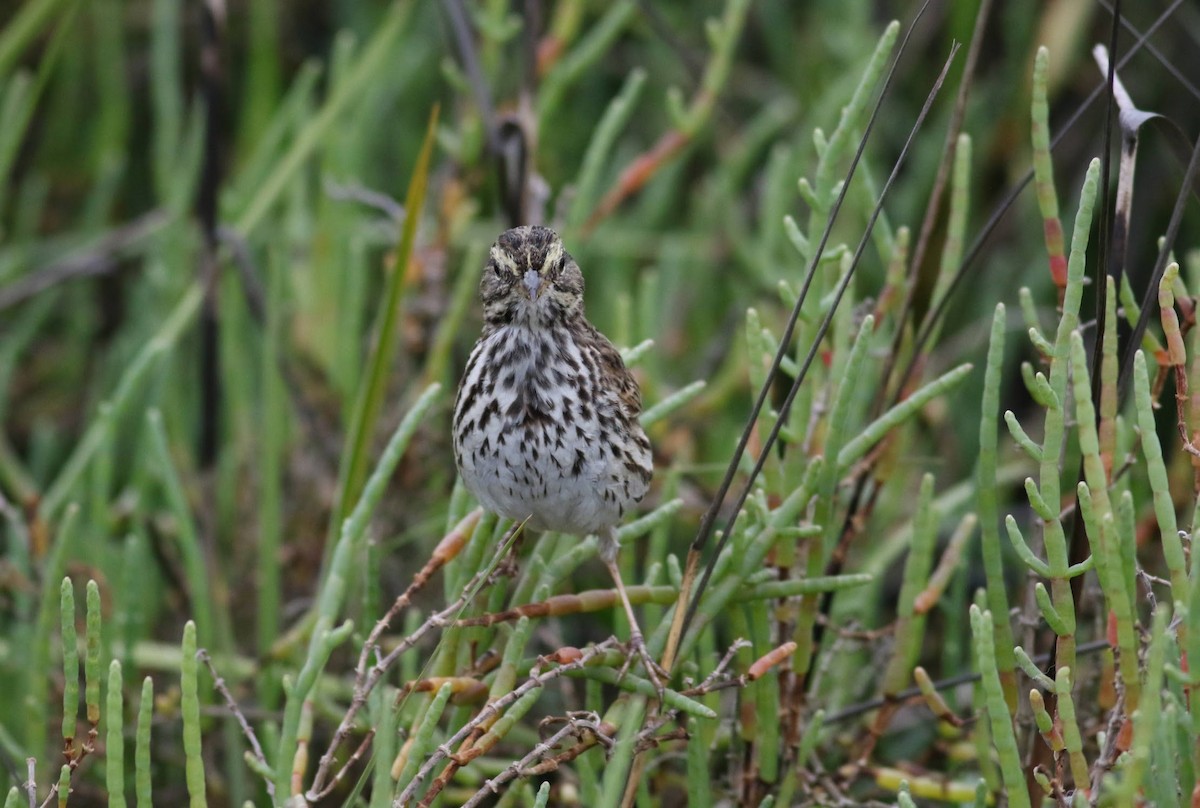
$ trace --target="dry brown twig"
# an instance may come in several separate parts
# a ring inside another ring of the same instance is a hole
[[[90,720],[90,727],[85,738],[76,750],[73,737],[65,738],[62,751],[67,767],[72,774],[76,771],[89,754],[95,751],[95,744],[98,737],[98,716]],[[28,779],[24,785],[28,795],[30,808],[48,808],[55,800],[60,791],[60,785],[58,781],[53,782],[45,799],[40,805],[36,807],[36,757],[28,757],[26,760],[28,768]],[[59,803],[65,804],[65,799]]]
[[[550,742],[543,743],[520,761],[507,769],[502,777],[491,781],[471,799],[478,800],[495,791],[493,787],[518,777],[538,776],[553,771],[599,743],[609,745],[616,728],[602,722],[586,734],[569,730],[572,725],[580,726],[573,713],[566,718],[552,719],[567,722],[568,726],[557,732]],[[747,674],[722,681],[737,652],[751,643],[739,638],[731,646],[715,668],[699,685],[682,693],[693,696],[732,686],[742,686],[761,677],[769,668],[794,651],[795,643],[788,643],[768,653],[751,665]],[[676,720],[679,712],[678,708],[667,708],[638,732],[633,741],[636,754],[645,751],[667,741],[687,738],[687,731],[681,727],[662,735],[657,734],[662,728]],[[427,806],[448,783],[454,772],[484,751],[472,746],[473,737],[469,736],[461,745],[458,754],[451,756],[451,763],[438,775],[419,805]],[[549,755],[550,748],[572,733],[580,742],[556,755]],[[570,649],[570,654],[558,653],[559,661],[579,662],[581,651]],[[541,763],[531,765],[537,758],[544,758]],[[485,726],[486,721],[479,724],[479,730]]]
[[[476,808],[487,798],[499,793],[500,787],[513,780],[531,774],[529,768],[534,762],[551,754],[556,746],[568,737],[583,737],[585,733],[598,737],[602,732],[602,724],[599,716],[594,713],[569,715],[562,728],[538,744],[523,757],[509,765],[496,777],[485,781],[482,787],[464,804],[462,808]]]
[[[540,776],[556,770],[563,764],[570,762],[586,751],[597,745],[602,745],[607,748],[611,748],[617,728],[606,722],[601,722],[600,727],[601,733],[590,733],[580,738],[580,742],[558,754],[551,757],[534,766],[528,767],[523,771],[523,776],[529,777]],[[551,716],[541,721],[541,727],[553,721],[560,721],[565,719]]]
[[[29,808],[35,808],[36,804],[36,758],[32,757],[26,759],[28,775],[25,787],[27,793]]]
[[[478,723],[475,727],[459,745],[456,753],[451,756],[450,762],[431,783],[429,788],[419,804],[419,808],[428,808],[434,800],[449,784],[455,773],[476,758],[488,752],[499,740],[499,736],[492,736],[489,742],[485,741],[499,716],[496,715]],[[583,653],[577,647],[565,646],[542,658],[542,663],[551,662],[561,665],[577,661]],[[604,658],[598,654],[592,661],[599,662]],[[607,735],[615,734],[615,728],[608,728]]]
[[[489,577],[507,546],[501,543],[492,562],[471,578],[458,598],[441,611],[432,615],[385,656],[379,658],[379,641],[394,619],[411,604],[411,599],[429,580],[435,572],[455,557],[472,534],[482,514],[481,509],[475,509],[460,521],[438,544],[425,566],[415,575],[411,584],[377,623],[364,642],[356,667],[355,685],[350,704],[320,762],[311,787],[304,796],[312,803],[328,795],[340,778],[341,772],[329,781],[330,770],[336,753],[354,726],[354,719],[365,704],[368,696],[394,662],[432,629],[446,626],[474,595],[485,577]],[[376,655],[375,663],[367,667],[373,651]]]
[[[685,695],[694,698],[719,690],[743,687],[765,675],[769,670],[787,659],[797,648],[796,642],[789,641],[764,654],[749,666],[746,673],[718,681],[732,660],[737,651],[751,644],[747,641],[740,638],[732,645],[716,668],[700,685],[681,692]]]
[[[347,774],[364,756],[375,736],[375,728],[370,728],[355,750],[347,760],[332,777],[324,793],[329,793],[341,783]]]
[[[601,723],[601,732],[589,734],[580,738],[579,743],[522,771],[522,776],[530,777],[543,775],[556,770],[564,763],[568,763],[598,744],[611,745],[611,736],[616,730],[605,723]],[[635,751],[641,752],[668,740],[687,737],[686,732],[681,728],[662,736],[655,734],[664,726],[677,718],[678,710],[668,708],[640,731],[634,741]],[[727,686],[720,681],[739,650],[750,645],[745,639],[738,639],[733,643],[717,666],[699,685],[680,692],[684,695],[695,697]]]
[[[574,593],[565,593],[548,597],[543,600],[517,606],[503,611],[483,614],[460,619],[455,624],[459,627],[481,626],[486,627],[506,622],[514,622],[522,617],[537,618],[606,610],[620,604],[619,595],[616,589],[595,589]],[[670,586],[640,586],[634,585],[625,587],[631,603],[656,602],[660,603],[673,602],[676,592],[675,588]]]
[[[223,698],[228,708],[236,719],[251,748],[252,754],[266,771],[269,767],[262,748],[253,730],[232,694],[229,690],[224,679],[219,674],[206,649],[201,648],[196,653],[196,658],[205,664],[213,679],[215,689]],[[273,799],[275,795],[275,785],[270,778],[264,778],[266,782],[266,790]]]
[[[454,758],[452,747],[459,744],[478,727],[490,720],[527,693],[569,672],[583,667],[596,656],[620,645],[614,636],[600,643],[582,650],[574,660],[542,673],[541,666],[547,659],[542,657],[532,670],[528,679],[508,693],[489,703],[475,716],[446,741],[435,749],[433,754],[424,762],[413,779],[393,803],[393,808],[403,808],[412,800],[421,784],[441,761]]]

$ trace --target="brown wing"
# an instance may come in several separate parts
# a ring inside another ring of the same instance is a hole
[[[581,342],[589,345],[594,349],[606,382],[616,393],[622,405],[626,417],[635,422],[642,410],[642,406],[640,389],[634,375],[625,365],[618,351],[608,339],[585,319]]]

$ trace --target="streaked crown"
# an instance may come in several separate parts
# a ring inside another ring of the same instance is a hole
[[[582,314],[583,279],[580,270],[554,231],[542,226],[522,226],[503,232],[491,248],[480,286],[480,295],[487,324],[493,327],[513,324],[536,328],[565,323]]]

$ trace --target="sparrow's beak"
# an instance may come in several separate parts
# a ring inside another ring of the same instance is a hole
[[[540,274],[535,270],[530,269],[526,272],[523,278],[523,282],[529,294],[530,299],[533,301],[537,300],[539,290],[542,280]]]

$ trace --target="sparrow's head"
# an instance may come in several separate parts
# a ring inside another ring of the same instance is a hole
[[[480,294],[486,323],[494,327],[517,324],[533,327],[543,327],[571,320],[582,315],[584,282],[581,271],[572,257],[566,252],[558,235],[550,229],[539,226],[521,226],[502,233],[491,248],[480,286]]]

